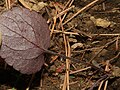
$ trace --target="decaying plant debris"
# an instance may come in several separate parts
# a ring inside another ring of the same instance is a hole
[[[18,81],[11,84],[10,82],[6,83],[8,84],[7,86],[5,81],[3,84],[1,82],[1,88],[10,88],[26,89],[28,86],[31,90],[33,89],[40,90],[38,89],[45,90],[100,90],[119,90],[119,84],[120,78],[119,80],[120,60],[119,61],[120,54],[119,49],[120,45],[119,41],[120,29],[119,31],[120,25],[120,4],[119,0],[114,1],[112,0],[106,0],[108,1],[100,0],[65,0],[67,1],[62,0],[58,1],[43,1],[44,4],[46,4],[46,7],[43,7],[42,10],[37,10],[36,12],[42,13],[42,16],[46,19],[49,26],[51,39],[49,50],[56,52],[59,54],[66,55],[66,57],[71,57],[75,59],[79,60],[79,62],[75,62],[74,60],[66,59],[62,57],[55,55],[51,55],[47,54],[43,69],[31,78],[31,75],[25,75],[19,76],[19,72],[16,72],[15,70],[8,66],[5,68],[3,61],[0,62],[2,62],[1,66],[2,72],[10,72],[9,73],[12,78],[12,75],[16,74],[16,78],[14,78],[16,81],[17,77],[20,77]],[[32,3],[33,5],[37,5],[41,1],[37,0],[29,0],[31,1],[23,0],[19,0],[19,3],[9,4],[8,4],[10,9],[11,8],[15,5],[20,5],[31,10],[33,10],[33,8],[29,7],[28,4]],[[4,9],[2,5],[0,10]],[[22,79],[25,78],[25,80]],[[23,87],[20,86],[25,86]]]

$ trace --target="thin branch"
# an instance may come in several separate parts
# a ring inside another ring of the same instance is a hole
[[[81,9],[70,18],[62,24],[65,25],[67,23],[79,14],[83,11],[87,9],[95,4],[99,1],[101,0],[94,0],[94,1],[90,3]]]

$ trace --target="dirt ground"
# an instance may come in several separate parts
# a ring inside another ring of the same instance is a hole
[[[24,75],[19,72],[15,70],[11,67],[7,65],[6,69],[5,66],[6,65],[4,61],[0,61],[1,62],[0,67],[0,90],[29,90],[43,90],[120,90],[120,34],[120,1],[118,0],[99,0],[94,4],[90,6],[86,6],[95,0],[45,0],[43,1],[49,5],[38,12],[41,13],[43,16],[48,22],[49,27],[52,33],[51,34],[51,45],[49,49],[49,50],[65,55],[69,57],[70,56],[74,59],[67,60],[61,57],[50,54],[46,54],[46,62],[43,67],[42,70],[33,75]],[[55,19],[51,18],[63,11],[72,6],[72,5],[75,7],[71,9],[66,12],[61,16],[57,16],[59,17]],[[65,22],[69,19],[76,13],[83,9],[84,7],[88,7],[87,8],[74,17],[68,22],[64,24],[64,22]],[[1,1],[0,2],[0,9],[2,12],[5,8],[5,1],[3,0]],[[62,18],[66,13],[65,19],[61,22]],[[21,5],[20,2],[17,2],[16,5]],[[70,3],[66,6],[68,1],[70,1]],[[70,89],[65,89],[65,88],[69,88]],[[67,84],[68,82],[69,80],[69,84]],[[71,3],[71,6],[69,6],[70,4]],[[39,1],[41,0],[36,0]]]

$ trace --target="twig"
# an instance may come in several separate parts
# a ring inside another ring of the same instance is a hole
[[[66,59],[66,68],[67,80],[67,90],[69,90],[69,72],[70,68],[69,59]],[[67,41],[68,51],[68,55],[66,56],[71,57],[71,54],[70,45],[67,37]]]
[[[72,85],[78,83],[78,81],[73,82],[69,83],[69,85]],[[64,86],[62,85],[64,84],[60,84],[60,87]]]
[[[91,68],[91,66],[78,70],[70,72],[70,74],[74,74],[79,72],[87,70]]]
[[[64,10],[52,18],[57,18],[61,16],[72,9],[73,8],[76,6],[72,6]],[[48,23],[52,20],[50,19],[46,22]]]
[[[56,23],[56,17],[54,17],[53,20],[54,21],[50,34],[50,38],[52,36]],[[57,13],[57,12],[56,11],[56,13]]]
[[[92,36],[82,31],[78,30],[74,28],[73,28],[75,32],[79,33],[77,34],[82,34],[90,38],[92,38]]]
[[[68,8],[61,12],[55,16],[57,18],[61,16],[72,9],[73,8],[76,6],[72,6]]]
[[[68,2],[63,10],[64,10],[67,6],[70,7],[74,1],[74,0],[72,0],[72,1],[70,0]],[[66,17],[67,13],[66,13],[63,15],[63,18],[62,18],[62,23],[65,18]],[[60,23],[58,24],[58,28],[60,26]],[[71,2],[70,1],[71,1]],[[70,3],[70,4],[69,4]]]
[[[104,74],[106,75],[103,75],[100,79],[95,82],[97,83],[94,83],[92,87],[89,89],[87,90],[93,90],[94,87],[98,86],[99,83],[103,80],[105,80],[109,78],[111,76],[108,74]]]
[[[118,51],[118,50],[119,44],[118,46],[119,42],[119,35],[116,39],[116,51]]]
[[[66,8],[69,4],[71,1],[72,0],[68,0],[68,1],[65,6],[63,10],[66,9]]]
[[[89,62],[89,63],[93,61],[91,60],[94,60],[104,48],[107,48],[108,46],[116,41],[116,39],[112,40],[114,41],[109,42],[102,47],[97,53],[97,54],[92,57]],[[119,37],[119,39],[120,39],[120,38]]]
[[[94,50],[103,48],[103,46],[99,47],[97,47],[86,49],[78,51],[72,51],[72,53],[81,53],[87,51],[93,51]]]
[[[114,60],[120,56],[120,52],[118,52],[118,54],[114,57],[109,60],[111,64],[112,63],[116,61]]]
[[[76,32],[68,32],[64,31],[64,32],[58,30],[54,30],[53,34],[54,33],[58,33],[71,34],[76,35],[83,34],[90,37],[95,36],[120,36],[120,34],[88,34],[82,31]]]
[[[104,12],[106,10],[105,3],[104,2],[102,4]]]
[[[62,90],[66,90],[66,85],[67,87],[66,82],[67,80],[66,79],[67,75],[66,77],[66,72],[65,75],[63,86]]]
[[[59,56],[55,56],[50,62],[51,63],[53,63],[58,57]],[[61,52],[57,53],[60,54],[61,54]]]
[[[105,82],[104,90],[107,90],[108,80]]]
[[[9,0],[5,0],[7,10],[9,10],[11,7],[11,3],[10,5],[11,1]]]
[[[94,0],[94,1],[90,3],[81,9],[70,18],[68,20],[63,23],[64,26],[66,23],[67,23],[79,14],[83,11],[87,9],[91,6],[98,2],[100,0]]]
[[[98,90],[101,90],[101,88],[103,84],[104,80],[103,79],[100,83],[100,86],[99,84]]]
[[[89,63],[91,63],[100,53],[105,47],[104,45],[94,56],[90,59]]]
[[[120,34],[91,34],[91,36],[120,36]]]
[[[28,89],[29,90],[30,87],[34,78],[35,78],[35,74],[32,74],[32,76],[29,82],[27,90]]]
[[[64,80],[64,84],[62,90],[66,90],[66,86],[68,90],[68,78],[69,80],[68,76],[67,72],[66,72]],[[63,37],[65,49],[66,56],[68,56],[68,54],[67,43],[65,34],[63,34]],[[64,31],[64,28],[62,24],[61,17],[59,17],[60,21],[60,23],[62,31]],[[67,58],[66,61],[67,63]]]
[[[108,72],[110,71],[109,67],[110,65],[110,61],[108,60],[107,59],[106,64],[105,71]],[[105,81],[104,90],[108,89],[107,88],[108,80]]]
[[[53,33],[60,33],[67,34],[76,35],[80,35],[78,33],[70,32],[62,31],[56,30],[55,29]]]

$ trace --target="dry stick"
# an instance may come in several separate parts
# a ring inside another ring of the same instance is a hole
[[[70,6],[72,7],[68,8],[65,10],[61,12],[55,16],[53,18],[54,22],[50,35],[51,37],[54,30],[56,23],[56,19],[71,9],[75,7],[74,6]],[[51,20],[46,21],[49,22]]]
[[[82,61],[86,53],[87,52],[83,52],[81,57],[80,60]]]
[[[61,16],[65,13],[69,11],[70,10],[76,6],[72,6],[68,8],[61,12],[52,18],[56,18],[55,17],[57,18]],[[49,23],[51,20],[52,19],[48,19],[47,23]]]
[[[104,90],[107,90],[108,80],[105,82]]]
[[[110,65],[110,61],[108,60],[107,59],[106,64],[105,71],[108,72],[110,71],[109,67]],[[108,82],[108,80],[106,80],[105,83],[104,90],[106,90]]]
[[[77,69],[74,64],[71,63],[71,65],[76,71]]]
[[[41,78],[40,82],[40,86],[38,90],[42,90],[43,84],[43,78]]]
[[[102,80],[99,86],[98,90],[100,90],[102,86],[104,81],[105,81],[104,90],[106,90],[107,85],[108,81],[107,79],[107,81],[103,80]],[[107,60],[106,63],[105,71],[108,72],[110,71],[109,66],[109,62],[111,61]]]
[[[120,36],[120,34],[89,34],[92,36]]]
[[[91,66],[78,70],[70,72],[70,74],[74,74],[79,72],[87,70],[91,68]]]
[[[72,51],[72,53],[81,53],[87,51],[93,51],[94,50],[103,48],[103,46],[99,47],[96,47],[88,49],[86,49],[78,51]]]
[[[91,63],[91,61],[93,65],[94,64],[96,66],[93,62],[92,61],[97,57],[100,53],[106,46],[104,46],[95,54],[97,55],[95,55],[90,59],[89,63]],[[98,67],[98,66],[97,65],[97,67]]]
[[[65,34],[63,34],[63,37],[65,45],[66,56],[70,57],[71,52],[70,51],[70,47],[67,37],[66,38]],[[69,59],[66,59],[66,79],[65,77],[66,80],[67,90],[69,90]],[[62,30],[63,31],[64,31],[63,24],[62,26],[62,21],[61,17],[59,17]]]
[[[92,57],[89,62],[89,63],[93,61],[99,54],[104,48],[108,47],[108,46],[116,41],[116,39],[112,40],[114,41],[109,42],[102,47],[97,53],[97,54]],[[119,39],[120,39],[120,38],[119,37]]]
[[[72,29],[79,34],[82,34],[90,38],[92,38],[92,36],[82,31],[78,30],[74,28]]]
[[[50,62],[52,64],[58,57],[59,56],[55,56]],[[60,54],[61,54],[61,52],[57,53]]]
[[[103,84],[104,80],[103,79],[100,83],[100,86],[99,84],[98,90],[101,90],[101,88]]]
[[[106,10],[105,3],[104,2],[102,4],[104,12]]]
[[[40,81],[40,85],[39,90],[42,90],[43,84],[43,79],[45,78],[42,78],[44,70],[43,68],[41,75],[40,76],[41,80]]]
[[[68,53],[67,44],[66,37],[64,33],[63,36],[64,43],[66,55],[66,57]],[[66,90],[67,80],[68,82],[67,74],[67,72],[65,75],[63,88],[62,90]],[[64,28],[62,24],[61,17],[59,17],[61,26],[62,31],[64,31]],[[66,60],[67,60],[67,59],[66,58]],[[65,83],[65,81],[66,81],[66,82]]]
[[[9,5],[8,0],[5,0],[5,2],[7,10],[9,9]]]
[[[71,1],[71,0],[70,1],[72,2],[67,6],[69,7],[73,4],[74,0]],[[65,13],[62,19],[62,21],[63,21],[67,14],[68,13]],[[65,8],[66,8],[66,7],[65,6]]]
[[[69,52],[67,51],[68,49],[67,49],[67,42],[66,42],[66,37],[65,34],[63,34],[64,44],[65,44],[65,52],[66,52],[66,57],[68,52]],[[67,86],[67,82],[68,82],[68,77],[67,77],[67,73],[65,74],[65,78],[64,79],[66,82],[65,82],[65,85]],[[66,59],[66,62],[67,62],[67,59]],[[69,88],[67,87],[67,88]],[[65,79],[66,79],[66,80]],[[64,90],[64,89],[63,89]],[[66,90],[66,89],[65,89]]]
[[[11,7],[11,2],[12,1],[8,0],[8,9],[12,8]]]
[[[68,51],[67,47],[67,43],[65,34],[63,34],[64,45],[65,47],[66,57],[68,53],[67,49]],[[64,31],[64,28],[61,21],[61,17],[59,17],[61,25],[62,31]]]
[[[119,39],[118,41],[119,36],[115,39],[117,39],[116,42],[116,51],[118,51],[118,47],[119,47],[118,43]]]
[[[108,74],[104,74],[106,75],[103,75],[100,79],[95,82],[97,83],[94,83],[92,87],[87,90],[93,90],[94,87],[99,86],[97,85],[101,82],[99,81],[106,80],[111,76]]]
[[[66,8],[69,4],[71,1],[72,0],[69,0],[65,5],[64,9],[62,10],[66,9]]]
[[[76,35],[80,35],[78,33],[70,32],[63,31],[65,32],[57,30],[56,31],[55,29],[53,33],[60,33],[67,34]]]
[[[78,81],[73,82],[69,83],[69,85],[72,85],[78,83]],[[60,87],[64,86],[62,85],[64,84],[60,84]]]
[[[66,59],[66,68],[67,80],[67,90],[69,90],[69,72],[70,68],[69,59]],[[70,45],[68,40],[68,36],[67,38],[66,41],[67,39],[68,51],[68,57],[71,57],[71,52]]]
[[[54,33],[62,33],[66,34],[79,35],[79,33],[82,34],[86,35],[90,37],[95,36],[120,36],[120,34],[115,33],[117,34],[88,34],[82,31],[76,32],[68,32],[64,31],[64,32],[58,30],[54,30],[53,34]]]
[[[61,16],[76,6],[72,6],[70,7],[59,13],[59,14],[55,16],[57,18]]]
[[[63,10],[68,6],[69,7],[72,5],[72,3],[74,2],[74,0],[72,0],[72,1],[70,0],[68,2],[66,5]],[[62,19],[62,23],[66,16],[67,14],[67,12],[64,15]],[[58,24],[58,28],[60,24]],[[70,1],[72,2],[70,3]],[[69,3],[70,3],[70,4]],[[68,4],[69,4],[69,5]]]
[[[30,87],[32,83],[35,76],[35,74],[32,74],[32,76],[28,84],[28,86],[27,90],[29,90]]]
[[[120,51],[116,56],[110,59],[109,62],[112,63],[114,62],[116,58],[118,58],[119,55],[120,57]]]
[[[66,72],[65,74],[64,81],[62,90],[66,90],[66,85],[67,87],[66,83],[67,79],[66,78]]]
[[[69,3],[69,7],[73,4],[74,0],[72,0],[70,4]]]
[[[99,1],[100,0],[94,0],[94,1],[90,3],[81,9],[70,18],[66,21],[62,24],[65,25],[67,23],[79,14],[83,11],[85,10]]]
[[[54,17],[53,20],[54,22],[50,33],[50,37],[52,37],[53,32],[56,24],[56,17]]]

